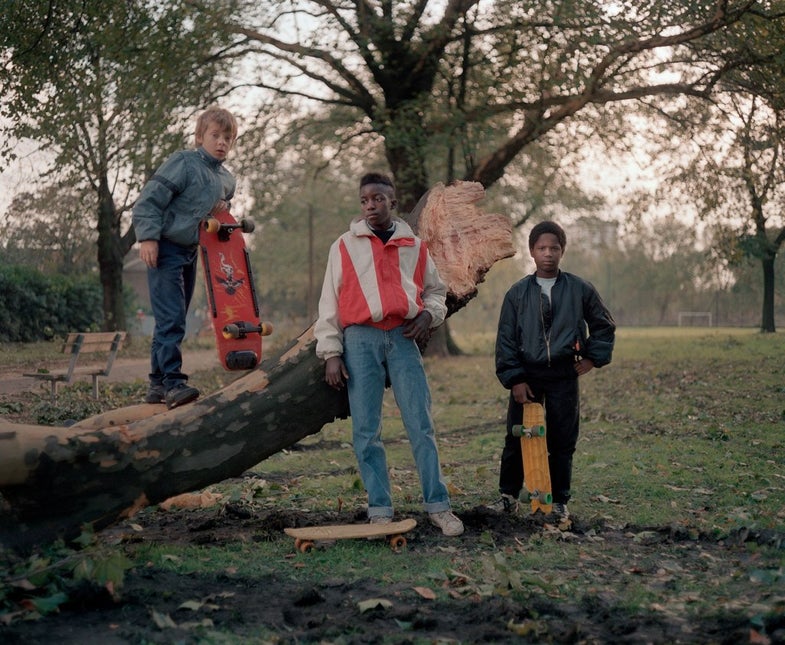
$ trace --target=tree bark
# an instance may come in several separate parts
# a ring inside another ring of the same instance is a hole
[[[87,419],[65,429],[0,422],[0,543],[19,550],[58,538],[69,539],[76,536],[85,522],[100,530],[146,506],[159,503],[170,497],[237,476],[272,455],[321,430],[325,424],[350,415],[345,392],[337,392],[323,382],[323,363],[315,356],[312,326],[277,355],[264,361],[260,367],[217,392],[188,405],[169,411],[154,405],[132,406]],[[496,261],[515,254],[509,217],[485,214],[475,205],[485,194],[479,183],[459,182],[448,187],[437,185],[428,192],[409,219],[417,224],[448,287],[449,315],[463,307],[477,292],[476,286]]]

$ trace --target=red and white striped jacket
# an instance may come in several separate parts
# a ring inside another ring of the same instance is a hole
[[[437,327],[444,321],[446,314],[446,288],[427,249],[426,243],[416,236],[406,222],[396,217],[394,233],[386,244],[371,231],[363,217],[353,220],[348,231],[336,240],[330,249],[319,305],[319,316],[314,328],[317,356],[325,360],[343,354],[343,329],[351,325],[367,325],[391,330],[426,309],[432,316],[432,327]]]

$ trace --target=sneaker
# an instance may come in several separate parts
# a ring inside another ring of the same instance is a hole
[[[144,401],[149,404],[154,404],[165,403],[165,395],[166,393],[163,385],[152,385],[152,383],[149,387],[146,395]]]
[[[519,509],[519,501],[511,495],[502,493],[500,499],[493,503],[486,506],[486,508],[497,512],[511,514],[516,514]]]
[[[392,521],[392,517],[388,516],[375,515],[369,518],[369,523],[375,525],[382,524],[390,524]]]
[[[445,536],[460,536],[464,531],[464,526],[460,519],[450,511],[446,510],[441,512],[429,513],[429,518],[432,524],[440,528]]]
[[[552,513],[557,519],[561,521],[568,520],[570,516],[566,503],[554,503],[552,507]]]
[[[169,409],[192,402],[199,397],[200,391],[196,388],[189,386],[185,383],[181,383],[167,391],[165,398],[167,407]]]

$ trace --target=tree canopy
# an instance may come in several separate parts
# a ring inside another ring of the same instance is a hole
[[[749,21],[781,23],[774,3],[713,1],[683,3],[532,0],[527,2],[507,0],[388,1],[276,0],[260,3],[238,0],[235,11],[219,16],[234,39],[226,51],[242,51],[249,64],[256,63],[245,82],[313,104],[339,106],[355,116],[340,134],[346,138],[360,136],[383,141],[386,159],[397,180],[404,209],[408,211],[433,180],[434,168],[441,169],[439,180],[454,172],[433,156],[435,150],[459,150],[463,165],[461,177],[489,186],[500,180],[509,164],[530,145],[545,138],[569,120],[595,106],[624,101],[645,101],[653,97],[694,96],[709,98],[724,74],[770,60],[745,42],[734,48],[717,46],[714,41],[725,32],[748,29]],[[207,12],[211,4],[191,1]]]

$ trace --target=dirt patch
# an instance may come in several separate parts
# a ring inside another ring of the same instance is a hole
[[[239,642],[312,643],[511,642],[640,643],[750,643],[750,616],[724,611],[687,621],[681,614],[653,610],[631,614],[618,607],[618,596],[607,590],[624,588],[624,578],[648,567],[652,552],[666,543],[685,560],[680,566],[705,567],[705,563],[745,557],[744,541],[769,539],[765,535],[737,535],[737,544],[720,543],[668,530],[646,531],[646,541],[631,539],[631,530],[585,525],[577,517],[563,538],[577,541],[601,539],[616,547],[622,544],[628,555],[627,565],[599,571],[598,586],[567,601],[533,593],[525,603],[504,592],[487,595],[450,590],[449,600],[429,600],[407,584],[379,584],[372,580],[328,578],[316,584],[294,582],[279,576],[246,577],[230,573],[180,575],[152,567],[138,567],[128,573],[121,601],[116,603],[104,595],[77,595],[60,613],[40,620],[0,627],[0,639],[5,643],[185,643],[210,642],[211,629],[233,634]],[[106,539],[122,539],[128,549],[141,542],[169,544],[200,544],[284,540],[283,527],[338,522],[333,513],[262,511],[230,504],[210,509],[169,513],[148,511],[133,520],[144,529],[136,532],[123,524],[105,533]],[[518,548],[531,534],[556,530],[537,518],[506,516],[479,507],[461,514],[467,529],[463,537],[446,541],[424,516],[413,515],[419,524],[409,535],[407,551],[434,551],[446,547],[470,550],[480,537],[494,540],[499,549]],[[768,643],[785,643],[785,623],[780,625],[767,624]],[[381,598],[380,606],[361,612],[359,602]]]

